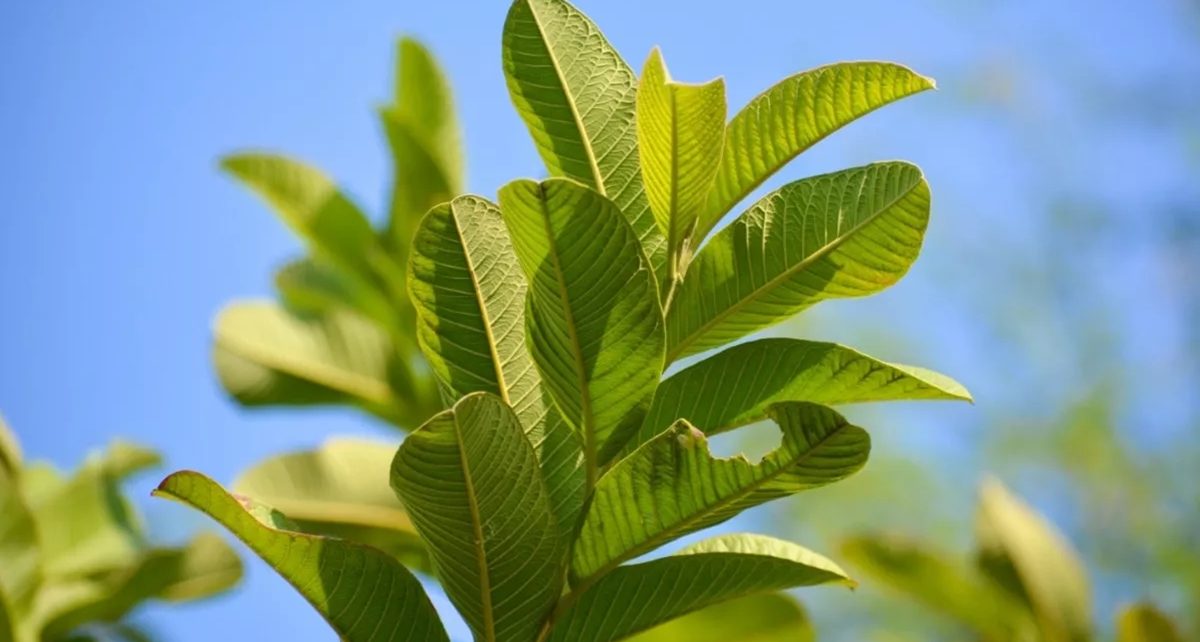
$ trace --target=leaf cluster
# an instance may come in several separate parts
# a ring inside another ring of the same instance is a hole
[[[114,639],[134,641],[147,640],[150,636],[122,619],[150,599],[177,602],[196,600],[227,590],[241,578],[242,566],[235,553],[215,534],[199,534],[179,548],[155,546],[146,537],[139,516],[120,490],[121,481],[160,462],[157,453],[120,440],[88,458],[76,471],[67,475],[46,463],[24,461],[16,437],[0,419],[0,642],[23,642]]]
[[[510,95],[551,177],[516,180],[501,188],[496,199],[462,194],[461,153],[449,86],[424,48],[402,41],[395,103],[381,112],[397,169],[386,229],[376,231],[355,204],[320,172],[284,157],[259,153],[230,156],[223,166],[261,195],[306,242],[310,253],[279,273],[281,303],[238,304],[226,310],[217,323],[215,359],[224,386],[244,405],[349,403],[412,431],[398,447],[349,441],[272,459],[244,476],[235,497],[197,472],[176,473],[156,492],[192,505],[221,522],[289,580],[346,640],[439,640],[446,634],[412,569],[434,575],[479,641],[502,642],[649,640],[712,629],[730,602],[769,615],[791,639],[811,636],[800,609],[777,591],[800,586],[853,583],[835,563],[796,544],[751,533],[710,538],[648,562],[634,560],[763,503],[836,482],[860,470],[869,456],[870,436],[829,406],[896,399],[970,399],[962,385],[929,370],[885,362],[840,345],[794,339],[743,340],[823,300],[870,295],[896,283],[916,260],[929,219],[930,190],[919,168],[905,162],[882,162],[794,181],[772,191],[721,227],[719,222],[787,162],[835,130],[881,106],[933,87],[929,79],[893,63],[840,63],[793,75],[770,88],[728,120],[723,80],[688,86],[671,79],[659,51],[653,51],[639,77],[584,14],[563,0],[516,0],[503,27],[502,63]],[[777,424],[781,445],[759,461],[713,456],[707,437],[761,421]],[[721,639],[745,639],[757,633],[744,624]]]

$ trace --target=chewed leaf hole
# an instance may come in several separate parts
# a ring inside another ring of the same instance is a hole
[[[708,443],[710,451],[715,457],[727,458],[742,455],[752,463],[757,463],[766,455],[780,447],[782,440],[782,434],[777,426],[771,421],[761,421],[724,433],[709,437]]]

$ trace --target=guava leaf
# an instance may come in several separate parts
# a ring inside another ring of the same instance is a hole
[[[409,288],[417,314],[417,341],[443,388],[454,400],[472,392],[491,392],[512,406],[538,456],[547,488],[564,537],[571,535],[582,507],[585,481],[580,438],[563,420],[553,404],[525,343],[525,299],[528,288],[498,206],[476,196],[464,196],[432,209],[421,222],[414,238],[409,268]]]
[[[854,582],[833,562],[796,544],[760,535],[734,534],[705,540],[665,558],[618,568],[589,587],[558,618],[548,639],[553,642],[584,640],[591,642],[607,642],[621,639],[700,609],[747,596],[790,588],[835,583],[854,587]]]
[[[666,259],[666,242],[650,210],[641,173],[635,120],[637,79],[633,71],[588,17],[564,0],[517,0],[511,7],[504,26],[503,65],[511,98],[527,127],[551,176],[572,178],[609,197],[631,225],[656,273],[663,279]]]
[[[822,300],[874,294],[897,282],[918,256],[929,217],[930,197],[928,186],[917,166],[901,162],[885,162],[800,180],[769,194],[711,239],[693,260],[667,314],[668,361],[714,348],[779,322]]]
[[[612,202],[593,190],[568,179],[550,179],[541,183],[528,180],[513,181],[500,190],[500,206],[519,262],[530,285],[527,297],[526,331],[533,359],[560,412],[582,436],[590,470],[616,454],[642,421],[662,371],[663,323],[654,278],[632,231]]]
[[[211,480],[198,473],[183,470],[167,477],[153,493],[157,496],[177,500],[205,513],[221,524],[246,544],[303,595],[341,637],[351,642],[366,642],[388,640],[422,640],[450,642],[437,614],[416,577],[390,556],[376,549],[349,541],[292,531],[290,522],[281,513],[248,498],[237,499]]]
[[[438,414],[404,440],[393,461],[391,484],[403,502],[430,551],[441,584],[480,642],[534,639],[547,613],[558,599],[564,577],[565,555],[547,490],[541,478],[537,458],[514,412],[500,398],[486,393],[473,393],[462,398],[452,409]]]
[[[870,450],[870,436],[827,407],[805,403],[789,403],[772,406],[769,412],[783,433],[781,445],[755,464],[744,457],[718,458],[710,454],[704,434],[682,420],[614,465],[597,484],[573,552],[571,571],[578,583],[605,574],[622,562],[639,556],[677,538],[730,519],[742,511],[765,502],[838,481],[858,471],[865,464]]]

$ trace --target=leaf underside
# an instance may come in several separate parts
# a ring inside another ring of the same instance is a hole
[[[392,557],[373,548],[344,540],[295,532],[285,516],[271,508],[247,498],[234,498],[213,481],[196,472],[184,471],[169,476],[155,491],[155,495],[177,500],[205,513],[220,523],[245,543],[302,594],[342,638],[354,642],[422,640],[449,642],[449,638],[418,580]]]

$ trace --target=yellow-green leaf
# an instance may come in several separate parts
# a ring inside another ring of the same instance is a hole
[[[717,458],[710,453],[704,434],[682,420],[614,465],[598,482],[573,552],[571,572],[583,582],[606,573],[624,561],[635,558],[673,540],[724,521],[753,506],[846,478],[864,466],[870,451],[870,436],[827,407],[804,403],[790,403],[771,406],[770,413],[782,432],[782,444],[756,464],[743,457]]]
[[[449,200],[460,192],[464,186],[462,144],[450,84],[431,53],[420,43],[410,38],[403,38],[398,42],[394,101],[381,110],[381,116],[391,149],[394,167],[391,204],[388,222],[388,242],[400,261],[404,260],[413,233],[421,217],[433,206]]]
[[[214,331],[213,360],[224,389],[246,406],[279,405],[354,404],[394,423],[415,426],[437,408],[436,394],[429,384],[414,378],[396,354],[393,342],[378,326],[348,310],[336,310],[315,318],[297,317],[269,302],[249,301],[230,304],[219,314]],[[399,397],[396,391],[403,391],[405,398]]]
[[[1168,616],[1150,604],[1136,604],[1124,608],[1119,615],[1117,621],[1117,642],[1184,642],[1184,638],[1180,631]]]
[[[805,401],[830,405],[876,401],[910,399],[971,400],[970,394],[961,384],[946,376],[925,369],[880,361],[849,348],[835,344],[784,338],[767,338],[736,345],[720,352],[669,377],[660,384],[646,419],[631,446],[639,445],[651,439],[678,419],[685,419],[711,436],[766,418],[767,408],[772,404],[785,401]]]
[[[248,152],[227,156],[220,161],[222,168],[252,189],[277,212],[282,220],[305,241],[313,253],[341,267],[348,276],[369,283],[378,283],[384,293],[394,291],[394,282],[401,275],[384,251],[367,217],[330,179],[317,169],[287,157],[266,153]]]
[[[341,637],[351,642],[366,642],[390,640],[423,640],[448,642],[449,638],[418,580],[392,557],[371,547],[339,539],[295,532],[290,522],[278,511],[248,498],[236,499],[217,484],[199,473],[184,471],[168,476],[155,491],[155,495],[183,502],[212,517],[245,543],[303,595]]]
[[[1020,640],[1032,630],[1032,621],[1022,603],[1004,592],[975,568],[953,560],[950,554],[925,548],[919,544],[894,536],[858,536],[843,542],[841,551],[847,562],[881,583],[965,625],[985,640]]]
[[[667,238],[669,268],[672,279],[677,279],[686,267],[693,244],[692,233],[720,164],[725,127],[726,107],[724,80],[720,79],[697,85],[672,82],[659,50],[655,48],[647,59],[638,88],[637,107],[637,129],[643,176],[651,209],[660,229]]]
[[[670,621],[640,634],[627,638],[629,642],[816,642],[815,632],[805,610],[794,598],[782,593],[762,593],[718,604]]]
[[[698,224],[696,239],[702,239],[723,216],[790,160],[841,127],[886,104],[935,87],[933,81],[900,65],[880,62],[846,62],[825,66],[797,74],[778,83],[754,99],[733,118],[726,131],[726,140],[720,169]]]
[[[689,267],[667,314],[668,361],[714,348],[784,320],[818,302],[833,298],[862,296],[878,292],[900,280],[919,254],[929,216],[930,196],[928,187],[918,167],[902,162],[886,162],[800,180],[771,193],[710,240]]]
[[[551,176],[573,178],[610,198],[631,224],[655,272],[662,278],[665,273],[666,243],[650,209],[641,174],[635,121],[637,80],[635,74],[589,18],[564,0],[518,0],[512,4],[504,26],[503,63],[509,91],[519,115],[523,119]]]
[[[425,548],[407,513],[389,486],[391,461],[396,451],[395,445],[354,438],[332,438],[316,449],[274,456],[246,471],[233,484],[234,491],[263,502],[283,512],[306,532],[335,536],[369,545],[395,556],[411,568],[428,571],[430,566]]]
[[[799,545],[761,535],[735,534],[705,540],[665,558],[618,568],[567,601],[565,610],[556,620],[549,641],[554,642],[608,642],[622,639],[696,610],[754,594],[830,583],[854,586],[854,582],[833,562]]]
[[[981,566],[999,580],[1015,580],[1021,598],[1028,600],[1043,636],[1050,642],[1080,642],[1091,638],[1091,603],[1089,583],[1085,569],[1077,554],[1066,539],[1053,525],[1014,495],[995,479],[986,481],[981,490],[977,529]]]

